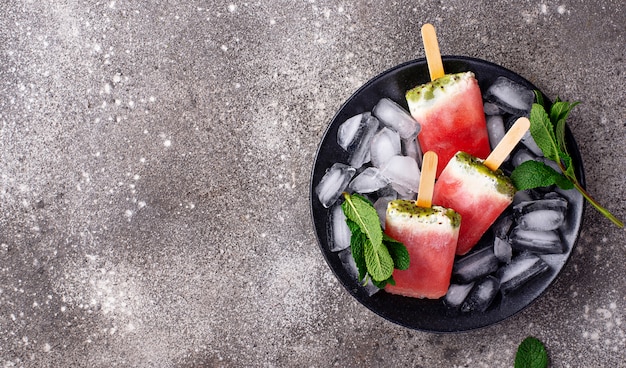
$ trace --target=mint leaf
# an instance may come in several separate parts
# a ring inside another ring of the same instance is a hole
[[[368,238],[364,244],[364,248],[365,260],[368,272],[373,280],[380,281],[385,280],[392,275],[394,267],[394,262],[389,253],[388,249],[381,244],[375,245]]]
[[[544,99],[543,98],[543,94],[537,90],[534,90],[534,92],[537,103],[538,104],[544,107],[545,107]]]
[[[565,138],[565,132],[566,120],[564,119],[560,119],[559,121],[558,119],[555,128],[555,135],[557,142],[557,144],[561,147],[562,151],[568,155],[570,154],[568,153]]]
[[[381,289],[383,289],[387,284],[394,285],[395,285],[395,281],[391,275],[388,279],[380,281],[377,281],[372,279],[372,283],[377,287]]]
[[[379,288],[380,289],[385,289],[383,288],[387,285],[387,281],[385,280],[381,281],[377,281],[372,279],[372,284]]]
[[[387,284],[389,284],[395,286],[396,284],[395,279],[394,281],[393,276],[391,276],[386,280],[385,280]]]
[[[579,102],[570,103],[557,99],[550,109],[550,114],[546,113],[543,99],[539,91],[534,92],[538,103],[533,103],[530,114],[530,131],[533,138],[543,153],[545,157],[556,162],[565,177],[570,183],[568,184],[560,178],[536,164],[519,165],[512,173],[517,189],[530,189],[534,187],[556,184],[565,189],[573,187],[582,194],[584,198],[606,217],[622,229],[625,225],[609,211],[594,200],[578,181],[575,172],[573,161],[567,150],[567,143],[565,139],[566,120],[570,112]]]
[[[401,270],[407,270],[410,264],[410,259],[409,254],[407,249],[403,244],[383,233],[383,244],[387,247],[392,258],[394,263],[394,268]]]
[[[560,101],[557,97],[557,101],[552,106],[550,110],[550,118],[555,124],[555,135],[558,146],[560,149],[560,158],[566,170],[565,171],[566,176],[575,177],[575,173],[571,158],[567,149],[567,145],[565,135],[566,120],[570,112],[579,102],[570,103],[565,101]]]
[[[358,194],[353,194],[343,193],[345,200],[342,204],[342,209],[347,219],[346,221],[352,233],[351,240],[351,246],[354,247],[353,252],[359,273],[360,279],[367,282],[366,275],[370,276],[373,282],[381,283],[389,279],[392,275],[395,263],[387,246],[390,242],[383,243],[383,235],[378,214],[370,201],[366,198]],[[401,250],[396,250],[399,246],[392,245],[394,254],[401,254],[398,258],[398,264],[403,265],[404,260],[401,260],[402,254]]]
[[[519,165],[511,174],[511,179],[518,190],[523,190],[556,185],[563,189],[571,189],[574,187],[573,183],[560,173],[556,171],[551,167],[539,161],[529,160]]]
[[[347,193],[344,193],[345,200],[342,204],[342,209],[346,217],[358,225],[360,229],[374,245],[374,247],[378,247],[382,242],[382,231],[378,215],[375,209],[369,200],[358,194],[351,195]]]
[[[346,221],[349,222],[349,226],[352,231],[350,246],[351,252],[357,268],[359,275],[359,281],[365,280],[367,273],[367,267],[365,262],[364,249],[364,244],[367,239],[364,233],[363,234],[355,223],[349,220]]]
[[[579,102],[572,102],[562,101],[558,98],[552,105],[550,109],[550,120],[553,122],[557,122],[561,120],[566,120],[570,112],[575,106],[579,104]]]
[[[557,101],[552,106],[550,110],[550,118],[552,122],[555,122],[555,136],[557,144],[560,149],[560,157],[566,170],[566,174],[569,175],[575,176],[574,171],[567,147],[565,135],[566,120],[570,112],[579,102],[569,103],[571,102],[560,101],[557,97]]]
[[[570,179],[573,183],[577,182],[576,175],[574,169],[572,158],[568,155],[564,153],[561,153],[561,162],[564,168],[565,168],[564,173],[565,176]]]
[[[348,218],[346,218],[346,223],[348,226],[352,234],[354,235],[355,231],[360,231],[360,228],[358,224]]]
[[[548,365],[548,356],[545,347],[541,341],[533,337],[526,337],[519,346],[516,354],[514,368],[546,368]]]
[[[560,162],[559,155],[559,148],[556,139],[553,125],[543,106],[535,103],[532,106],[530,114],[530,131],[533,138],[543,153],[545,157],[554,161]]]

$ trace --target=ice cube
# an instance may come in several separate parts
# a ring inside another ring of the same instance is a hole
[[[565,217],[564,211],[546,209],[542,210],[538,210],[524,214],[518,217],[517,221],[519,225],[520,229],[527,230],[543,231],[554,230],[558,228],[563,224]]]
[[[494,223],[492,227],[493,232],[496,237],[505,238],[507,237],[512,225],[514,221],[513,215],[507,211],[500,216]]]
[[[550,268],[549,265],[536,255],[524,252],[512,259],[512,260],[508,265],[504,266],[497,272],[497,276],[500,280],[500,289],[503,293],[507,293],[519,287],[536,276],[546,271]]]
[[[473,282],[468,284],[451,284],[444,298],[444,302],[448,307],[452,308],[456,308],[460,307],[466,298],[473,287],[474,283]]]
[[[535,160],[536,156],[529,150],[525,149],[519,149],[513,156],[511,162],[514,167],[516,167],[527,161]]]
[[[557,186],[556,188],[555,186],[553,193],[557,194],[564,198],[571,204],[584,202],[582,194],[577,190],[575,188],[564,190],[566,189],[562,189]]]
[[[375,167],[368,167],[354,178],[349,185],[349,187],[352,191],[363,194],[364,193],[371,193],[376,191],[384,187],[389,183],[389,179],[381,175],[380,170]]]
[[[562,173],[562,172],[558,165],[555,161],[548,159],[544,157],[538,157],[536,160],[543,163],[548,166],[555,170],[558,173]]]
[[[468,254],[460,258],[454,262],[452,273],[452,278],[461,283],[467,283],[496,271],[498,267],[499,262],[495,255],[492,247],[487,247]]]
[[[337,201],[341,194],[346,188],[356,171],[353,167],[340,163],[335,163],[332,167],[328,169],[316,187],[315,191],[320,201],[324,207],[328,208]]]
[[[490,115],[492,116],[487,116],[486,121],[489,140],[491,149],[493,150],[505,135],[505,130],[504,123],[503,119],[501,115]]]
[[[380,290],[378,287],[376,287],[369,279],[366,285],[363,285],[363,280],[359,280],[359,275],[357,267],[351,252],[351,248],[348,248],[338,252],[338,256],[344,268],[347,272],[350,277],[359,284],[360,287],[364,288],[367,295],[371,296]]]
[[[384,230],[385,227],[386,217],[386,213],[388,205],[388,203],[392,200],[396,199],[396,197],[394,196],[389,196],[387,197],[381,197],[376,200],[373,205],[376,210],[378,214],[381,225],[381,226]]]
[[[373,116],[369,116],[364,123],[363,134],[359,137],[358,144],[350,152],[349,164],[353,167],[358,168],[362,166],[365,163],[369,162],[371,156],[370,149],[372,140],[378,129],[379,125],[378,119]]]
[[[399,133],[400,137],[404,139],[416,136],[419,132],[421,128],[420,124],[414,120],[410,114],[403,108],[393,101],[387,98],[382,98],[376,105],[371,112],[378,118],[382,124],[391,128]]]
[[[393,197],[393,199],[397,199],[397,192],[391,185],[387,185],[376,192],[376,194],[377,198],[386,197]]]
[[[492,276],[488,276],[476,283],[463,303],[461,307],[461,312],[470,312],[474,311],[479,312],[484,312],[491,304],[499,291],[500,285],[499,280]]]
[[[391,182],[391,186],[397,194],[397,198],[400,199],[411,200],[415,200],[417,197],[417,192],[410,189],[408,189],[396,183]]]
[[[519,228],[523,230],[545,231],[558,229],[564,222],[568,204],[567,200],[557,195],[538,200],[526,201],[516,204],[513,209]]]
[[[532,201],[533,199],[529,191],[525,190],[526,191],[517,191],[514,196],[513,201],[513,205],[515,205],[525,201]]]
[[[534,92],[519,84],[505,77],[501,76],[486,90],[484,99],[495,104],[503,111],[519,116],[526,115],[530,112],[534,98]]]
[[[543,157],[543,153],[542,151],[538,146],[531,134],[530,131],[526,131],[526,132],[522,137],[520,141],[523,145],[527,147],[532,153],[539,157]]]
[[[565,201],[567,204],[567,199],[559,193],[558,192],[550,191],[546,193],[545,194],[541,199],[561,199]]]
[[[562,268],[563,265],[566,260],[566,255],[562,254],[539,254],[538,257],[542,259],[542,261],[543,261],[548,264],[551,269],[558,269]]]
[[[484,105],[484,112],[487,116],[494,115],[498,115],[502,114],[502,112],[496,104],[488,102],[485,102]]]
[[[363,127],[364,127],[363,123],[370,114],[369,112],[365,113],[359,114],[348,119],[343,123],[339,126],[337,134],[337,142],[344,150],[349,151],[349,147],[354,145],[354,143],[362,132]]]
[[[417,162],[419,167],[421,167],[422,161],[422,153],[421,148],[417,139],[414,136],[413,138],[401,139],[401,151],[403,155],[412,158]]]
[[[512,256],[512,248],[511,244],[507,241],[499,237],[495,237],[494,241],[494,245],[493,247],[495,256],[500,262],[505,263],[510,263]]]
[[[519,228],[519,226],[512,231],[510,239],[513,249],[520,251],[528,251],[540,254],[550,254],[563,253],[565,249],[563,243],[557,230],[545,231],[524,230]]]
[[[330,251],[335,252],[348,248],[350,245],[351,235],[351,231],[348,226],[346,222],[346,217],[342,209],[340,204],[336,204],[333,208],[331,212],[331,224],[332,228],[331,235],[332,233],[331,240]]]
[[[371,163],[376,167],[383,167],[391,157],[401,154],[401,143],[399,134],[395,131],[386,127],[385,127],[376,133],[371,142],[370,152],[371,156]]]
[[[349,153],[349,162],[350,166],[357,168],[361,167],[364,163],[368,162],[370,157],[370,144],[379,126],[379,120],[369,113],[363,113],[349,119],[338,128],[337,139],[339,145]]]
[[[409,191],[416,193],[419,187],[420,173],[417,163],[414,159],[405,156],[397,155],[389,159],[386,166],[381,170],[381,174],[389,178],[391,182]]]

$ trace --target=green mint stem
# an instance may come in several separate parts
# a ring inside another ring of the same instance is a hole
[[[621,228],[625,227],[624,226],[623,222],[618,219],[605,208],[603,207],[589,195],[589,194],[577,181],[573,183],[575,187],[587,200],[590,203],[601,213],[610,220],[616,225]]]
[[[610,220],[616,225],[621,228],[625,227],[624,226],[623,222],[618,219],[609,211],[592,198],[590,194],[581,186],[576,177],[572,177],[569,175],[565,174],[568,179],[573,183],[575,188],[581,193],[586,200],[590,203],[601,213]],[[562,172],[564,173],[566,172],[565,168],[561,163],[557,163]]]

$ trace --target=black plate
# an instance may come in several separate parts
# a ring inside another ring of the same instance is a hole
[[[387,320],[412,329],[435,332],[460,332],[492,325],[516,314],[538,298],[555,279],[569,258],[580,230],[585,200],[576,192],[568,191],[569,204],[566,227],[561,229],[566,251],[563,255],[553,255],[546,258],[551,267],[550,271],[532,280],[517,291],[497,299],[485,312],[464,314],[452,312],[439,300],[416,299],[391,294],[381,291],[370,297],[357,281],[351,278],[342,265],[337,254],[329,250],[329,210],[323,207],[315,194],[314,190],[327,169],[335,162],[347,162],[347,154],[336,142],[337,129],[345,120],[357,114],[371,110],[382,97],[390,98],[406,109],[405,93],[408,89],[428,81],[429,77],[426,61],[422,58],[399,65],[383,73],[369,81],[354,93],[345,103],[331,121],[318,148],[310,183],[311,207],[313,221],[320,248],[328,264],[341,283],[353,297],[370,310]],[[500,76],[504,76],[534,90],[538,90],[531,83],[517,74],[493,63],[473,58],[453,56],[443,56],[444,70],[448,73],[467,71],[473,71],[483,91]],[[584,187],[584,173],[579,151],[571,132],[568,128],[566,134],[569,151],[573,159],[579,180]]]

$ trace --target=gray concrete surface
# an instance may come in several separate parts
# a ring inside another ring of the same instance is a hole
[[[588,206],[574,257],[545,295],[523,312],[495,326],[464,334],[440,335],[408,330],[383,320],[360,305],[337,282],[318,249],[309,214],[309,177],[318,143],[335,110],[364,82],[393,65],[424,56],[418,30],[425,21],[437,26],[443,54],[472,56],[492,61],[520,73],[553,98],[582,101],[568,121],[582,152],[590,192],[620,218],[626,218],[625,200],[626,7],[622,1],[449,1],[339,2],[322,0],[245,2],[201,1],[1,1],[0,8],[0,367],[239,367],[247,366],[454,367],[511,367],[518,344],[529,334],[545,341],[553,367],[626,367],[626,234]]]

